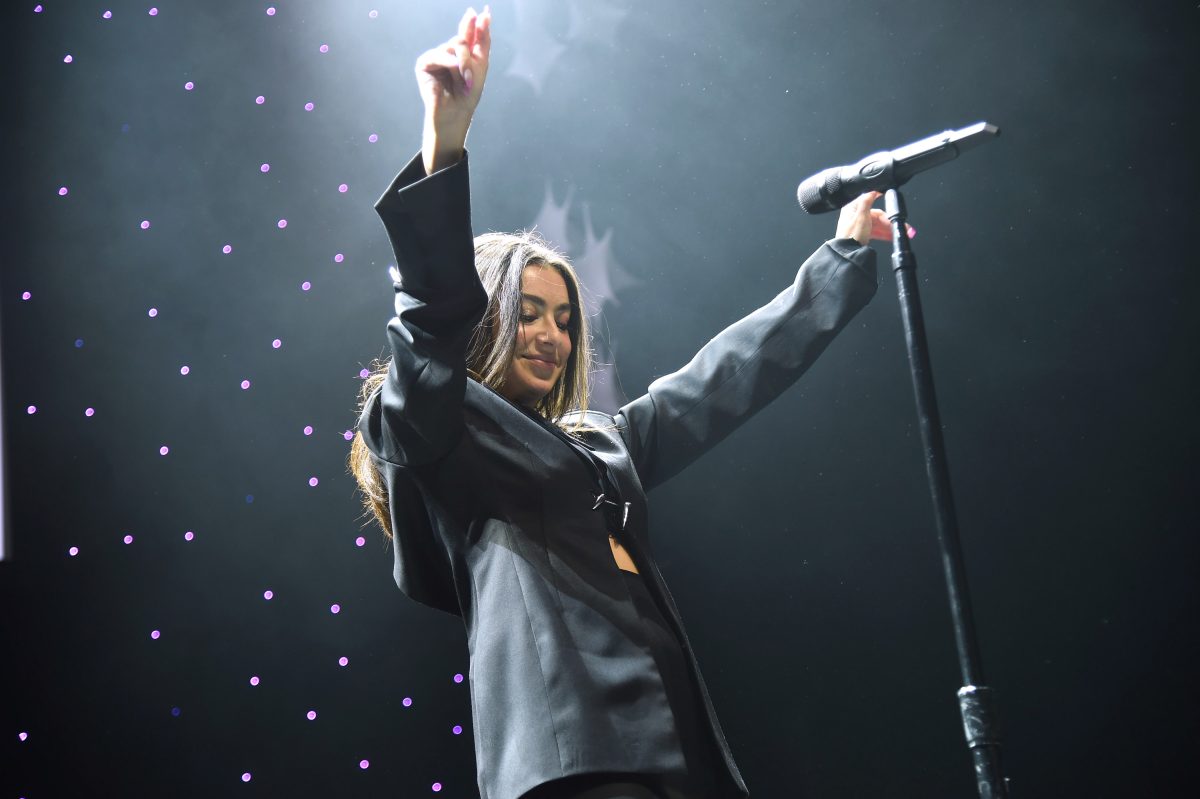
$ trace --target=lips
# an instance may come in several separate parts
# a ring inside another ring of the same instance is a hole
[[[556,367],[560,364],[555,360],[534,356],[523,356],[528,359],[538,363],[553,367]]]

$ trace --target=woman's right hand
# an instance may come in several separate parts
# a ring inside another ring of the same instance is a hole
[[[481,96],[487,73],[491,41],[490,33],[491,13],[486,5],[482,14],[470,8],[463,16],[456,36],[421,55],[417,60],[415,71],[425,110],[422,154],[427,175],[455,163],[461,158],[471,120]]]

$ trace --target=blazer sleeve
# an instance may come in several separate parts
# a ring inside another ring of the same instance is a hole
[[[724,330],[703,347],[684,368],[653,381],[645,394],[619,409],[615,419],[646,491],[675,475],[784,391],[813,363],[831,340],[873,296],[877,288],[875,252],[851,239],[835,239],[825,243],[801,267],[793,284],[765,305]]]
[[[396,257],[400,279],[394,283],[395,315],[386,327],[392,358],[383,388],[366,403],[358,424],[367,446],[378,458],[400,465],[411,466],[432,462],[449,453],[463,433],[463,405],[466,386],[466,350],[472,331],[481,318],[488,300],[475,270],[467,155],[454,165],[426,177],[419,153],[399,174],[374,206],[385,227]]]

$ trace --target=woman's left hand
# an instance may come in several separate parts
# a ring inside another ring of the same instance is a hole
[[[881,196],[882,192],[872,191],[861,195],[842,207],[837,226],[836,238],[853,238],[865,247],[872,240],[890,240],[892,236],[891,223],[883,210],[872,208],[873,203]],[[915,230],[910,224],[907,228],[910,239],[915,235]]]

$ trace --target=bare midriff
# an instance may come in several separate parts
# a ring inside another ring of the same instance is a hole
[[[639,573],[639,571],[634,563],[627,550],[618,542],[614,536],[610,534],[608,538],[614,558],[618,567],[623,570],[635,573]]]

